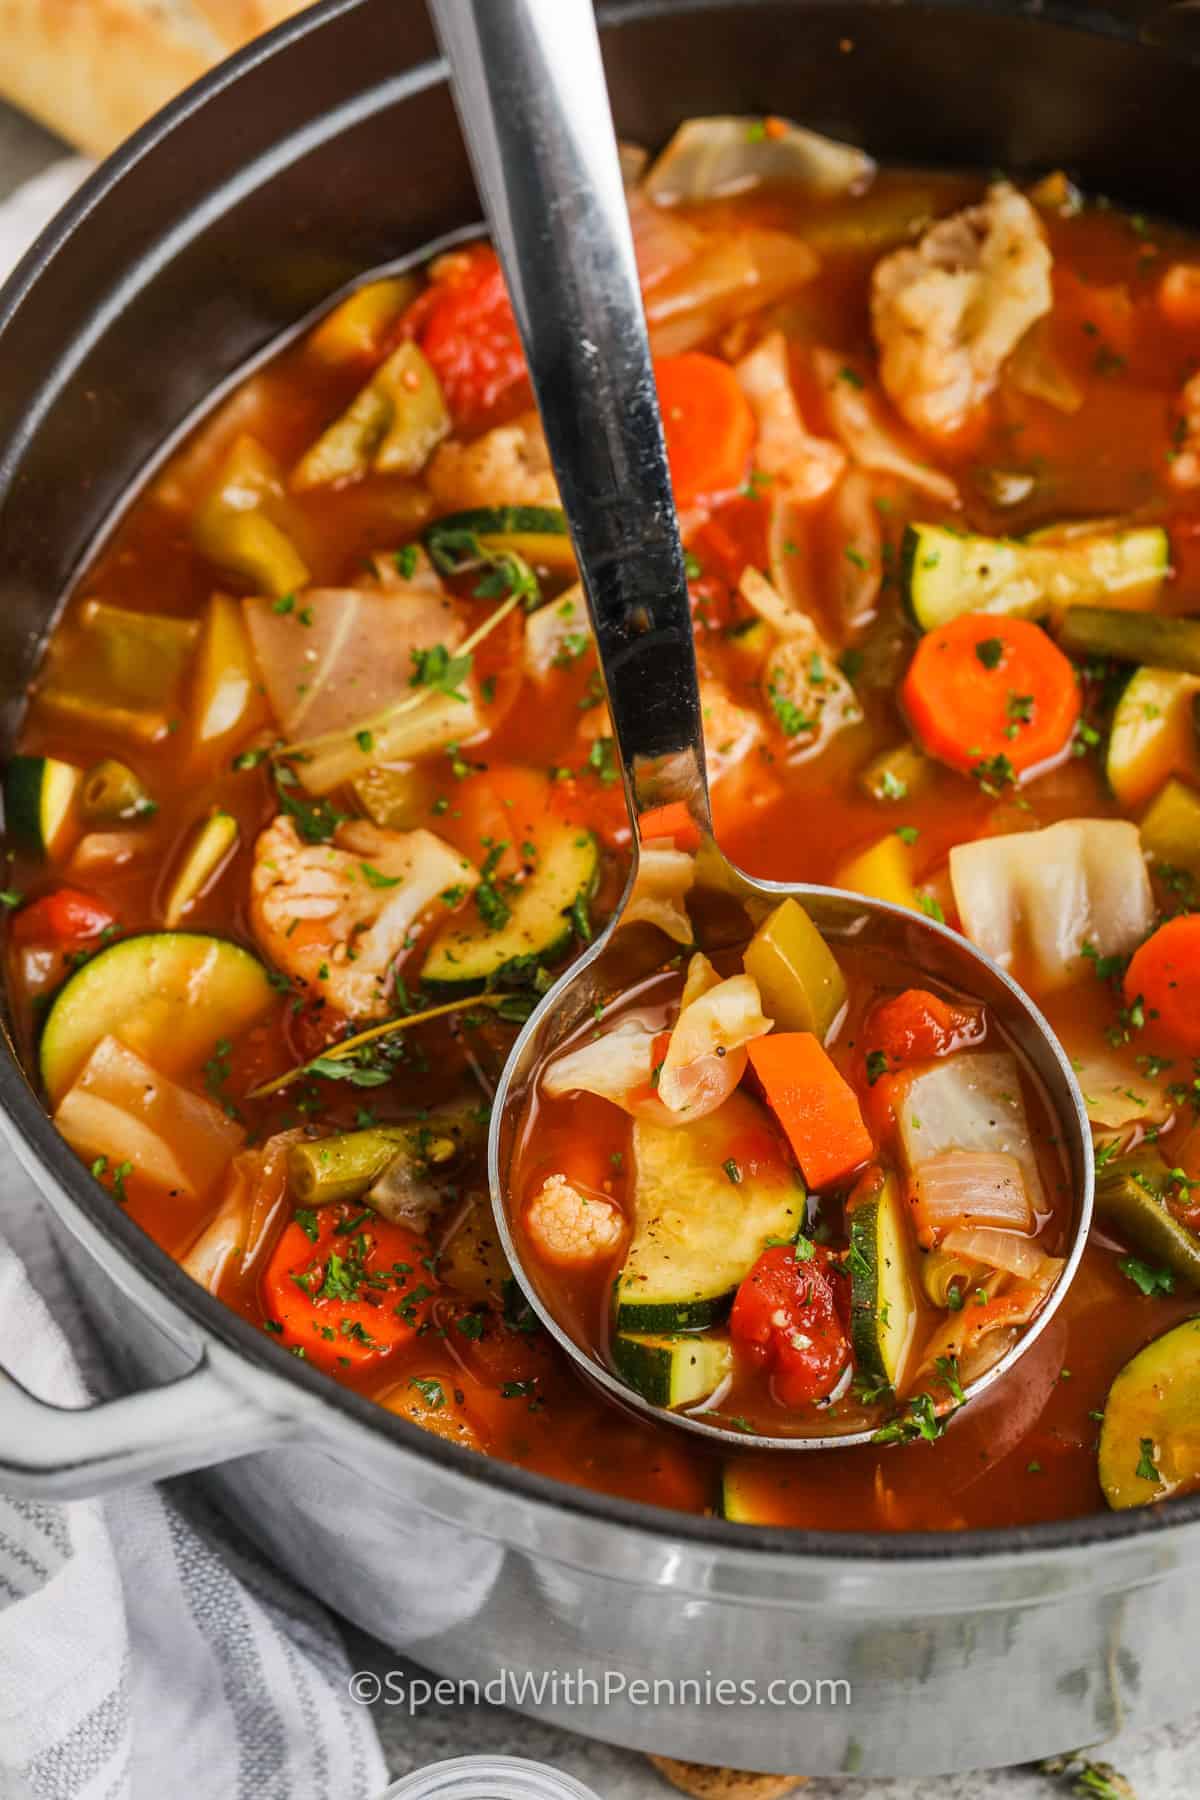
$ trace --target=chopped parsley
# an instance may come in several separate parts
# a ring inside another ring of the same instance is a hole
[[[975,654],[980,663],[988,670],[995,670],[1001,663],[1004,653],[1004,646],[1001,639],[994,637],[981,640],[975,645]]]
[[[1175,1291],[1175,1277],[1173,1271],[1168,1268],[1152,1266],[1134,1257],[1124,1257],[1118,1263],[1118,1268],[1139,1290],[1144,1296],[1169,1295]]]

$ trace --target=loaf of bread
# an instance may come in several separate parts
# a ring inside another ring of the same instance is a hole
[[[103,156],[188,84],[249,39],[302,9],[309,0],[0,0],[0,95],[91,155]]]
[[[777,1776],[748,1773],[678,1760],[651,1754],[648,1759],[667,1781],[694,1800],[781,1800],[805,1784],[805,1778],[798,1776]]]

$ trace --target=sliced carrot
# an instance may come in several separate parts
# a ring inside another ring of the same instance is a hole
[[[745,482],[756,431],[754,414],[730,365],[700,351],[657,359],[655,372],[676,502],[681,508],[732,493]]]
[[[689,851],[699,848],[700,832],[685,802],[673,802],[649,809],[641,814],[640,823],[643,840],[670,838],[677,849]]]
[[[1141,1000],[1149,1029],[1189,1056],[1200,1056],[1200,914],[1187,914],[1166,921],[1133,955],[1124,978],[1125,998],[1130,1006]]]
[[[807,1183],[813,1190],[830,1186],[851,1174],[873,1155],[874,1147],[855,1094],[813,1033],[774,1033],[749,1044],[749,1059],[768,1102],[784,1130]]]
[[[271,1327],[285,1346],[330,1372],[374,1364],[413,1339],[427,1325],[433,1279],[428,1273],[430,1243],[405,1227],[379,1218],[369,1209],[341,1203],[298,1213],[284,1230],[262,1277],[262,1300]]]
[[[1068,749],[1081,713],[1080,688],[1071,663],[1040,627],[1027,621],[984,614],[966,614],[927,634],[921,641],[902,684],[901,699],[915,734],[926,752],[961,772],[987,776],[994,767],[998,783],[1053,762]]]

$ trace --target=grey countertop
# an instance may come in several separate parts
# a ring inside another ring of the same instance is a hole
[[[486,1752],[534,1758],[570,1772],[607,1800],[663,1800],[672,1792],[639,1754],[619,1750],[540,1724],[493,1705],[452,1709],[432,1704],[410,1719],[405,1710],[379,1703],[375,1715],[391,1772],[398,1776],[445,1758]],[[938,1780],[898,1781],[829,1780],[816,1783],[804,1791],[815,1800],[1053,1800],[1070,1792],[1069,1785],[1027,1768]],[[1117,1739],[1102,1753],[1131,1781],[1138,1800],[1194,1800],[1200,1786],[1196,1771],[1200,1750],[1200,1722]],[[62,149],[56,140],[0,104],[0,196],[37,171]],[[386,1646],[348,1630],[353,1667],[384,1673],[409,1666]]]

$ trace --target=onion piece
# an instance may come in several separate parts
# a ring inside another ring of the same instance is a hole
[[[1125,820],[1065,820],[1040,830],[982,839],[952,848],[949,860],[954,899],[964,934],[1005,970],[1019,969],[1022,981],[1037,992],[1067,985],[1078,976],[1083,946],[1092,945],[1100,956],[1127,954],[1147,935],[1154,921],[1154,904],[1137,826]]]
[[[1020,1330],[1033,1320],[1065,1265],[1047,1256],[1041,1279],[1021,1283],[989,1297],[982,1305],[971,1301],[939,1328],[925,1346],[919,1366],[909,1385],[914,1391],[938,1376],[948,1361],[956,1365],[959,1381],[966,1387],[998,1362],[1017,1340]]]
[[[813,351],[813,368],[823,389],[833,430],[860,468],[894,476],[947,506],[959,505],[958,488],[951,478],[910,451],[886,416],[882,397],[844,357],[825,348]]]
[[[829,492],[846,468],[846,452],[838,445],[810,434],[803,422],[791,382],[787,344],[782,332],[774,331],[735,365],[735,375],[754,412],[758,428],[754,465],[784,483],[795,500],[816,500]]]
[[[851,193],[868,186],[876,167],[866,153],[783,120],[724,115],[688,119],[677,130],[644,179],[643,190],[657,203],[691,202],[742,193],[765,182],[798,182],[814,193],[832,195]]]
[[[1002,1271],[1023,1280],[1047,1280],[1061,1270],[1061,1261],[1048,1257],[1035,1240],[1019,1233],[987,1227],[958,1228],[947,1231],[942,1241],[942,1250],[995,1270]]]
[[[1035,322],[1024,335],[1009,358],[1002,379],[1024,396],[1040,401],[1067,415],[1073,415],[1083,407],[1085,393],[1056,354],[1049,340],[1048,321],[1044,318]]]
[[[786,601],[774,585],[758,570],[751,565],[746,565],[739,583],[739,593],[756,615],[782,637],[797,636],[807,641],[815,634],[812,621],[806,612]]]
[[[964,1236],[963,1227],[994,1226],[1027,1233],[1036,1222],[1025,1186],[1021,1164],[1012,1154],[951,1149],[916,1166],[912,1176],[913,1203],[922,1242],[942,1245],[956,1232]]]
[[[272,1228],[287,1199],[287,1171],[289,1150],[308,1135],[303,1127],[272,1135],[259,1149],[243,1151],[233,1158],[219,1210],[181,1260],[181,1267],[210,1293],[217,1293],[227,1272],[247,1270],[268,1240]]]
[[[847,632],[853,632],[867,625],[874,617],[882,580],[882,536],[874,486],[868,476],[859,469],[851,469],[837,486],[829,506],[828,525],[831,534],[836,591],[835,607],[838,619]]]

